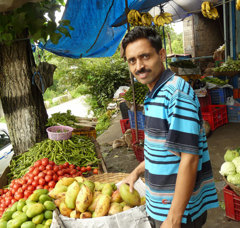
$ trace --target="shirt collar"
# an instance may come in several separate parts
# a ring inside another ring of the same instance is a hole
[[[169,69],[166,69],[160,76],[159,80],[156,83],[153,89],[152,90],[152,91],[147,94],[147,97],[152,98],[154,97],[156,93],[165,83],[166,82],[175,74]]]

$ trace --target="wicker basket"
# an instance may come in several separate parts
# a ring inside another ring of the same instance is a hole
[[[94,175],[87,178],[92,181],[107,182],[112,182],[117,183],[124,179],[125,178],[130,174],[128,173],[105,173],[96,175]],[[144,181],[144,178],[141,179]]]
[[[238,187],[228,182],[226,178],[223,176],[223,178],[226,184],[239,196],[240,196],[240,187]]]
[[[227,76],[232,77],[240,73],[240,71],[229,71],[227,72],[213,72],[213,76]]]

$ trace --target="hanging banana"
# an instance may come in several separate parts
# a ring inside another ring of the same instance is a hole
[[[150,13],[142,13],[141,16],[141,21],[144,26],[151,26],[153,18],[152,17]]]
[[[161,15],[156,15],[153,20],[154,24],[157,26],[164,26],[165,24],[169,24],[173,21],[172,16],[172,14],[165,12],[161,13],[159,14]]]
[[[152,18],[151,14],[147,13],[140,13],[139,11],[132,9],[134,10],[130,10],[127,16],[128,22],[133,26],[140,26],[142,25],[147,26],[151,26],[152,22]]]
[[[237,0],[236,3],[236,8],[239,12],[240,10],[240,0]]]
[[[212,3],[206,1],[202,3],[201,7],[201,11],[204,17],[215,20],[220,17],[219,16],[217,9],[214,7],[213,7]],[[240,0],[237,0],[239,1],[240,1]]]

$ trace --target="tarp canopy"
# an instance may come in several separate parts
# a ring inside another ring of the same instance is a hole
[[[125,0],[69,0],[66,5],[62,19],[69,20],[74,30],[70,32],[71,38],[63,36],[56,45],[48,41],[43,48],[57,55],[74,58],[89,57],[105,57],[112,56],[115,52],[120,42],[127,30],[125,8],[126,10]],[[173,14],[173,19],[176,21],[184,18],[190,15],[188,12],[194,10],[200,9],[201,5],[201,1],[197,0],[187,0],[183,1],[175,0],[127,0],[129,10],[134,9],[144,12],[148,11],[154,7],[162,4],[165,11]]]

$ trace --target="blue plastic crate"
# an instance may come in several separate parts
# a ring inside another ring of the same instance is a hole
[[[220,105],[226,104],[226,100],[228,96],[229,97],[233,95],[232,89],[228,88],[220,88],[218,89],[211,89],[209,92],[209,93],[211,97],[211,102],[213,105],[217,105],[222,104]]]
[[[145,117],[141,111],[137,111],[137,122],[138,130],[144,130],[145,121]],[[130,110],[128,110],[128,114],[130,122],[130,125],[132,129],[135,129],[135,123],[134,112]]]
[[[227,108],[228,118],[229,122],[240,122],[240,106],[229,106],[228,104]]]

